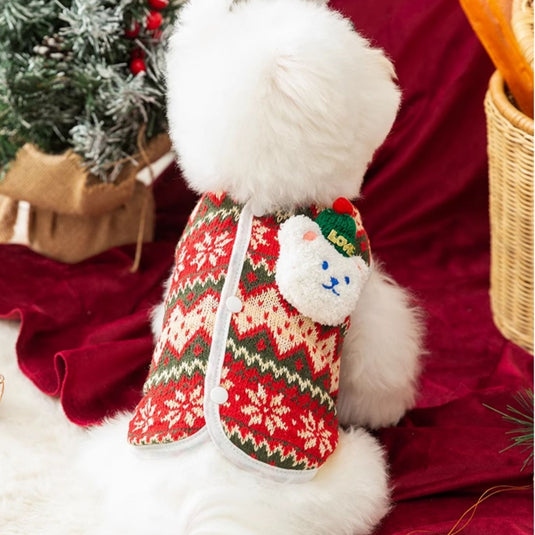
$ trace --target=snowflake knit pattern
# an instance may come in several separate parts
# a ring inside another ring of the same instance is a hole
[[[257,462],[252,464],[296,471],[316,470],[335,449],[339,437],[335,405],[338,388],[341,346],[350,318],[337,327],[323,326],[304,316],[283,299],[275,282],[275,268],[279,252],[277,234],[281,224],[293,215],[303,214],[314,219],[320,211],[317,206],[292,212],[280,212],[252,218],[252,227],[236,295],[239,305],[232,313],[218,382],[224,398],[218,400],[218,422],[228,443]],[[205,392],[205,379],[210,367],[215,365],[210,357],[215,326],[223,288],[229,270],[238,224],[243,207],[225,195],[205,194],[199,201],[177,246],[174,271],[168,293],[162,333],[154,351],[148,378],[144,386],[144,397],[137,407],[129,428],[129,442],[140,447],[187,442],[202,432],[207,424],[205,411],[212,392]],[[369,258],[369,244],[356,210],[358,249]]]

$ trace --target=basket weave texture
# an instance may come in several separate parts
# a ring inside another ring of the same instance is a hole
[[[503,77],[496,71],[491,78],[485,100],[487,124],[489,167],[491,242],[491,270],[490,293],[492,312],[495,323],[505,337],[523,347],[533,354],[533,214],[533,156],[533,121],[512,105],[505,94]]]
[[[534,21],[533,0],[514,0],[512,8],[512,18],[511,22],[513,31],[519,46],[525,58],[533,68],[534,60],[534,48],[533,44],[534,26]]]

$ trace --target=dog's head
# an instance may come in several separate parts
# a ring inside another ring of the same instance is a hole
[[[371,47],[368,41],[357,33],[350,22],[318,0],[191,0],[184,7],[169,45],[167,61],[168,113],[171,136],[186,178],[195,191],[226,191],[240,203],[251,199],[263,211],[314,203],[329,205],[339,196],[354,198],[359,193],[364,173],[375,151],[384,140],[392,125],[399,105],[400,93],[394,81],[393,67],[382,51]]]

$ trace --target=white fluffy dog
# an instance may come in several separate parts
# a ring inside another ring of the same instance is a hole
[[[338,197],[357,198],[367,165],[393,124],[400,98],[390,61],[353,30],[351,23],[319,2],[303,0],[191,0],[183,9],[167,55],[170,131],[186,180],[198,193],[224,192],[236,203],[247,205],[255,217],[311,205],[331,206]],[[367,272],[358,287],[341,356],[337,413],[341,427],[335,451],[313,471],[314,477],[297,482],[247,469],[251,464],[222,448],[212,433],[199,433],[189,448],[180,451],[151,445],[148,452],[126,442],[130,414],[121,415],[92,430],[83,442],[75,479],[86,484],[95,508],[88,534],[247,535],[369,534],[390,508],[387,467],[381,446],[362,426],[377,427],[395,424],[414,403],[421,348],[421,325],[408,295],[384,274],[375,261],[360,267]],[[154,312],[153,325],[156,337],[161,334],[165,311],[163,305]],[[309,228],[305,240],[315,240],[320,233]],[[332,247],[318,242],[317,251]],[[169,279],[166,295],[175,282]],[[302,218],[297,225],[313,223]]]

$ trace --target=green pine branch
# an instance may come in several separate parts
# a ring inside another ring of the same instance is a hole
[[[165,87],[163,71],[163,55],[166,41],[183,0],[171,0],[163,12],[162,36],[156,37],[143,26],[149,10],[146,0],[2,0],[0,7],[0,169],[5,169],[23,143],[31,142],[46,153],[60,153],[70,148],[79,154],[92,173],[106,181],[114,178],[120,169],[115,163],[123,161],[137,152],[137,134],[144,125],[148,139],[167,129],[165,113]],[[134,49],[141,50],[147,73],[135,76],[130,72],[131,55]],[[133,21],[139,21],[141,28],[137,39],[128,39],[123,32]]]
[[[533,460],[534,428],[534,422],[533,418],[534,412],[534,396],[532,388],[527,390],[518,392],[514,396],[517,406],[508,404],[505,411],[501,411],[484,403],[484,406],[501,415],[504,420],[515,427],[505,433],[510,437],[511,444],[501,451],[506,451],[514,447],[519,447],[526,451],[530,451],[522,466],[521,471]]]

